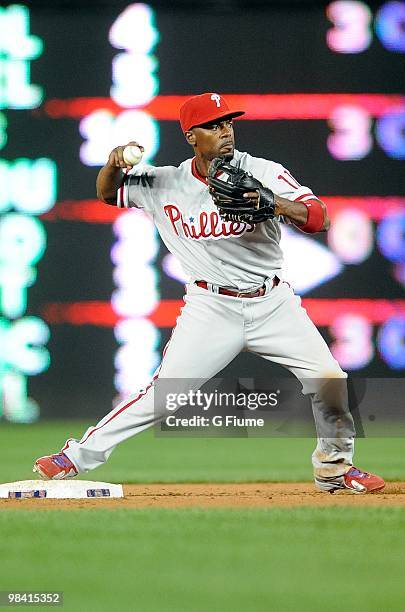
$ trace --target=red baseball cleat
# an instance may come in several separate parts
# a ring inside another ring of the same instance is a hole
[[[348,490],[354,493],[368,493],[380,491],[385,487],[385,481],[379,476],[366,472],[360,470],[353,466],[342,476],[328,480],[315,479],[315,483],[317,488],[322,491],[326,491],[332,493],[339,490]]]
[[[35,462],[33,468],[33,472],[37,472],[42,478],[56,480],[71,478],[77,475],[78,471],[68,457],[64,453],[52,454],[54,455],[40,457]]]

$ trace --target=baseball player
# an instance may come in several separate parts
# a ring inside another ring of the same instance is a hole
[[[216,93],[205,93],[189,98],[180,109],[180,122],[185,138],[194,151],[194,157],[175,167],[134,166],[123,178],[122,171],[128,167],[123,158],[124,145],[115,148],[97,177],[97,192],[99,199],[108,204],[126,208],[137,207],[150,214],[166,246],[179,260],[189,276],[184,306],[164,352],[162,362],[149,385],[118,405],[95,426],[88,429],[80,440],[69,439],[59,453],[37,459],[33,469],[43,477],[53,479],[69,478],[102,465],[119,443],[159,422],[167,412],[155,392],[158,379],[209,380],[243,351],[249,351],[285,367],[301,381],[304,393],[310,394],[318,437],[317,445],[312,457],[316,487],[322,491],[349,490],[353,492],[381,491],[385,484],[383,478],[353,467],[354,427],[347,400],[347,378],[291,288],[282,278],[283,255],[279,245],[281,222],[292,224],[309,234],[328,230],[329,221],[325,205],[309,188],[298,183],[288,170],[278,163],[255,157],[235,149],[233,119],[243,114],[243,110],[231,108],[223,96]],[[323,392],[332,383],[333,393]]]

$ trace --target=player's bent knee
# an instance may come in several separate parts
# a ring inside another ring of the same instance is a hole
[[[321,369],[317,372],[313,372],[311,377],[301,379],[302,387],[302,393],[305,394],[318,393],[322,388],[329,387],[332,385],[335,387],[341,387],[345,388],[346,386],[347,373],[342,370],[336,361],[336,367],[324,368]]]

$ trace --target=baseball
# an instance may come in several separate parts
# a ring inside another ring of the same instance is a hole
[[[129,145],[124,148],[123,153],[123,158],[125,162],[129,165],[134,166],[138,164],[141,161],[143,154],[141,150],[138,146],[134,145]]]

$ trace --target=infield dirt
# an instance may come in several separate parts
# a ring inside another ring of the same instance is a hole
[[[331,494],[316,491],[312,483],[254,483],[152,484],[144,485],[134,484],[124,485],[125,498],[119,499],[102,498],[83,500],[24,499],[0,499],[0,510],[14,509],[56,509],[60,510],[104,508],[125,508],[129,509],[152,508],[256,508],[289,507],[311,506],[318,507],[343,506],[359,507],[370,506],[378,507],[397,506],[405,507],[405,482],[389,482],[383,492],[365,495],[346,492]]]

